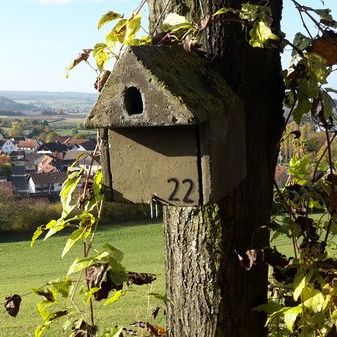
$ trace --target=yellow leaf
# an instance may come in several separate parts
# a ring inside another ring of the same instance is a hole
[[[134,40],[135,36],[139,30],[140,29],[141,21],[141,17],[140,15],[136,15],[127,20],[126,25],[126,30],[124,38],[124,44],[128,45],[132,45],[132,41]]]
[[[98,29],[99,29],[104,25],[109,22],[110,22],[119,18],[123,18],[121,17],[123,16],[118,13],[111,11],[108,12],[102,16],[98,22]]]

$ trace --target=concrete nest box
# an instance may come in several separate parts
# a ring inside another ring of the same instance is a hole
[[[179,47],[138,46],[130,48],[116,65],[96,103],[86,121],[86,127],[105,129],[106,151],[102,151],[103,156],[102,161],[106,187],[111,190],[114,201],[150,202],[153,198],[166,204],[181,206],[195,206],[217,201],[230,192],[246,175],[244,114],[241,101],[222,78],[215,72],[210,70],[205,59],[195,54],[188,53]]]

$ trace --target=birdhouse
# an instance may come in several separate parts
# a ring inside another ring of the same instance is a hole
[[[129,49],[116,65],[95,105],[86,120],[86,127],[104,129],[104,144],[101,159],[106,188],[111,191],[113,200],[138,203],[151,202],[154,198],[167,205],[194,206],[218,201],[227,194],[244,178],[246,173],[244,112],[241,101],[219,74],[210,70],[205,59],[197,54],[188,53],[179,47],[136,46]]]

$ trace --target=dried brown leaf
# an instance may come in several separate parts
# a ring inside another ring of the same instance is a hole
[[[103,70],[97,78],[95,84],[94,83],[94,88],[99,92],[101,92],[103,88],[111,73],[109,70]]]
[[[6,310],[10,316],[15,317],[16,317],[19,311],[21,302],[22,301],[21,297],[17,294],[12,295],[14,296],[7,297],[6,296],[4,305]]]

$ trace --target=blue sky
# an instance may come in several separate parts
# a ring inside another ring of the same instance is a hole
[[[0,0],[0,39],[1,43],[0,66],[0,90],[25,90],[94,92],[93,84],[95,80],[95,73],[84,64],[71,72],[69,80],[65,78],[65,68],[70,62],[84,48],[89,48],[104,38],[104,33],[97,30],[96,25],[101,15],[110,10],[128,14],[138,5],[140,1],[130,0]],[[284,0],[284,10],[283,31],[291,36],[300,29],[296,12],[291,5],[291,0]],[[337,0],[325,0],[325,5],[331,9],[337,18]],[[303,0],[302,3],[317,8],[322,7],[322,2],[318,0]],[[337,80],[333,79],[330,84],[337,87]]]

